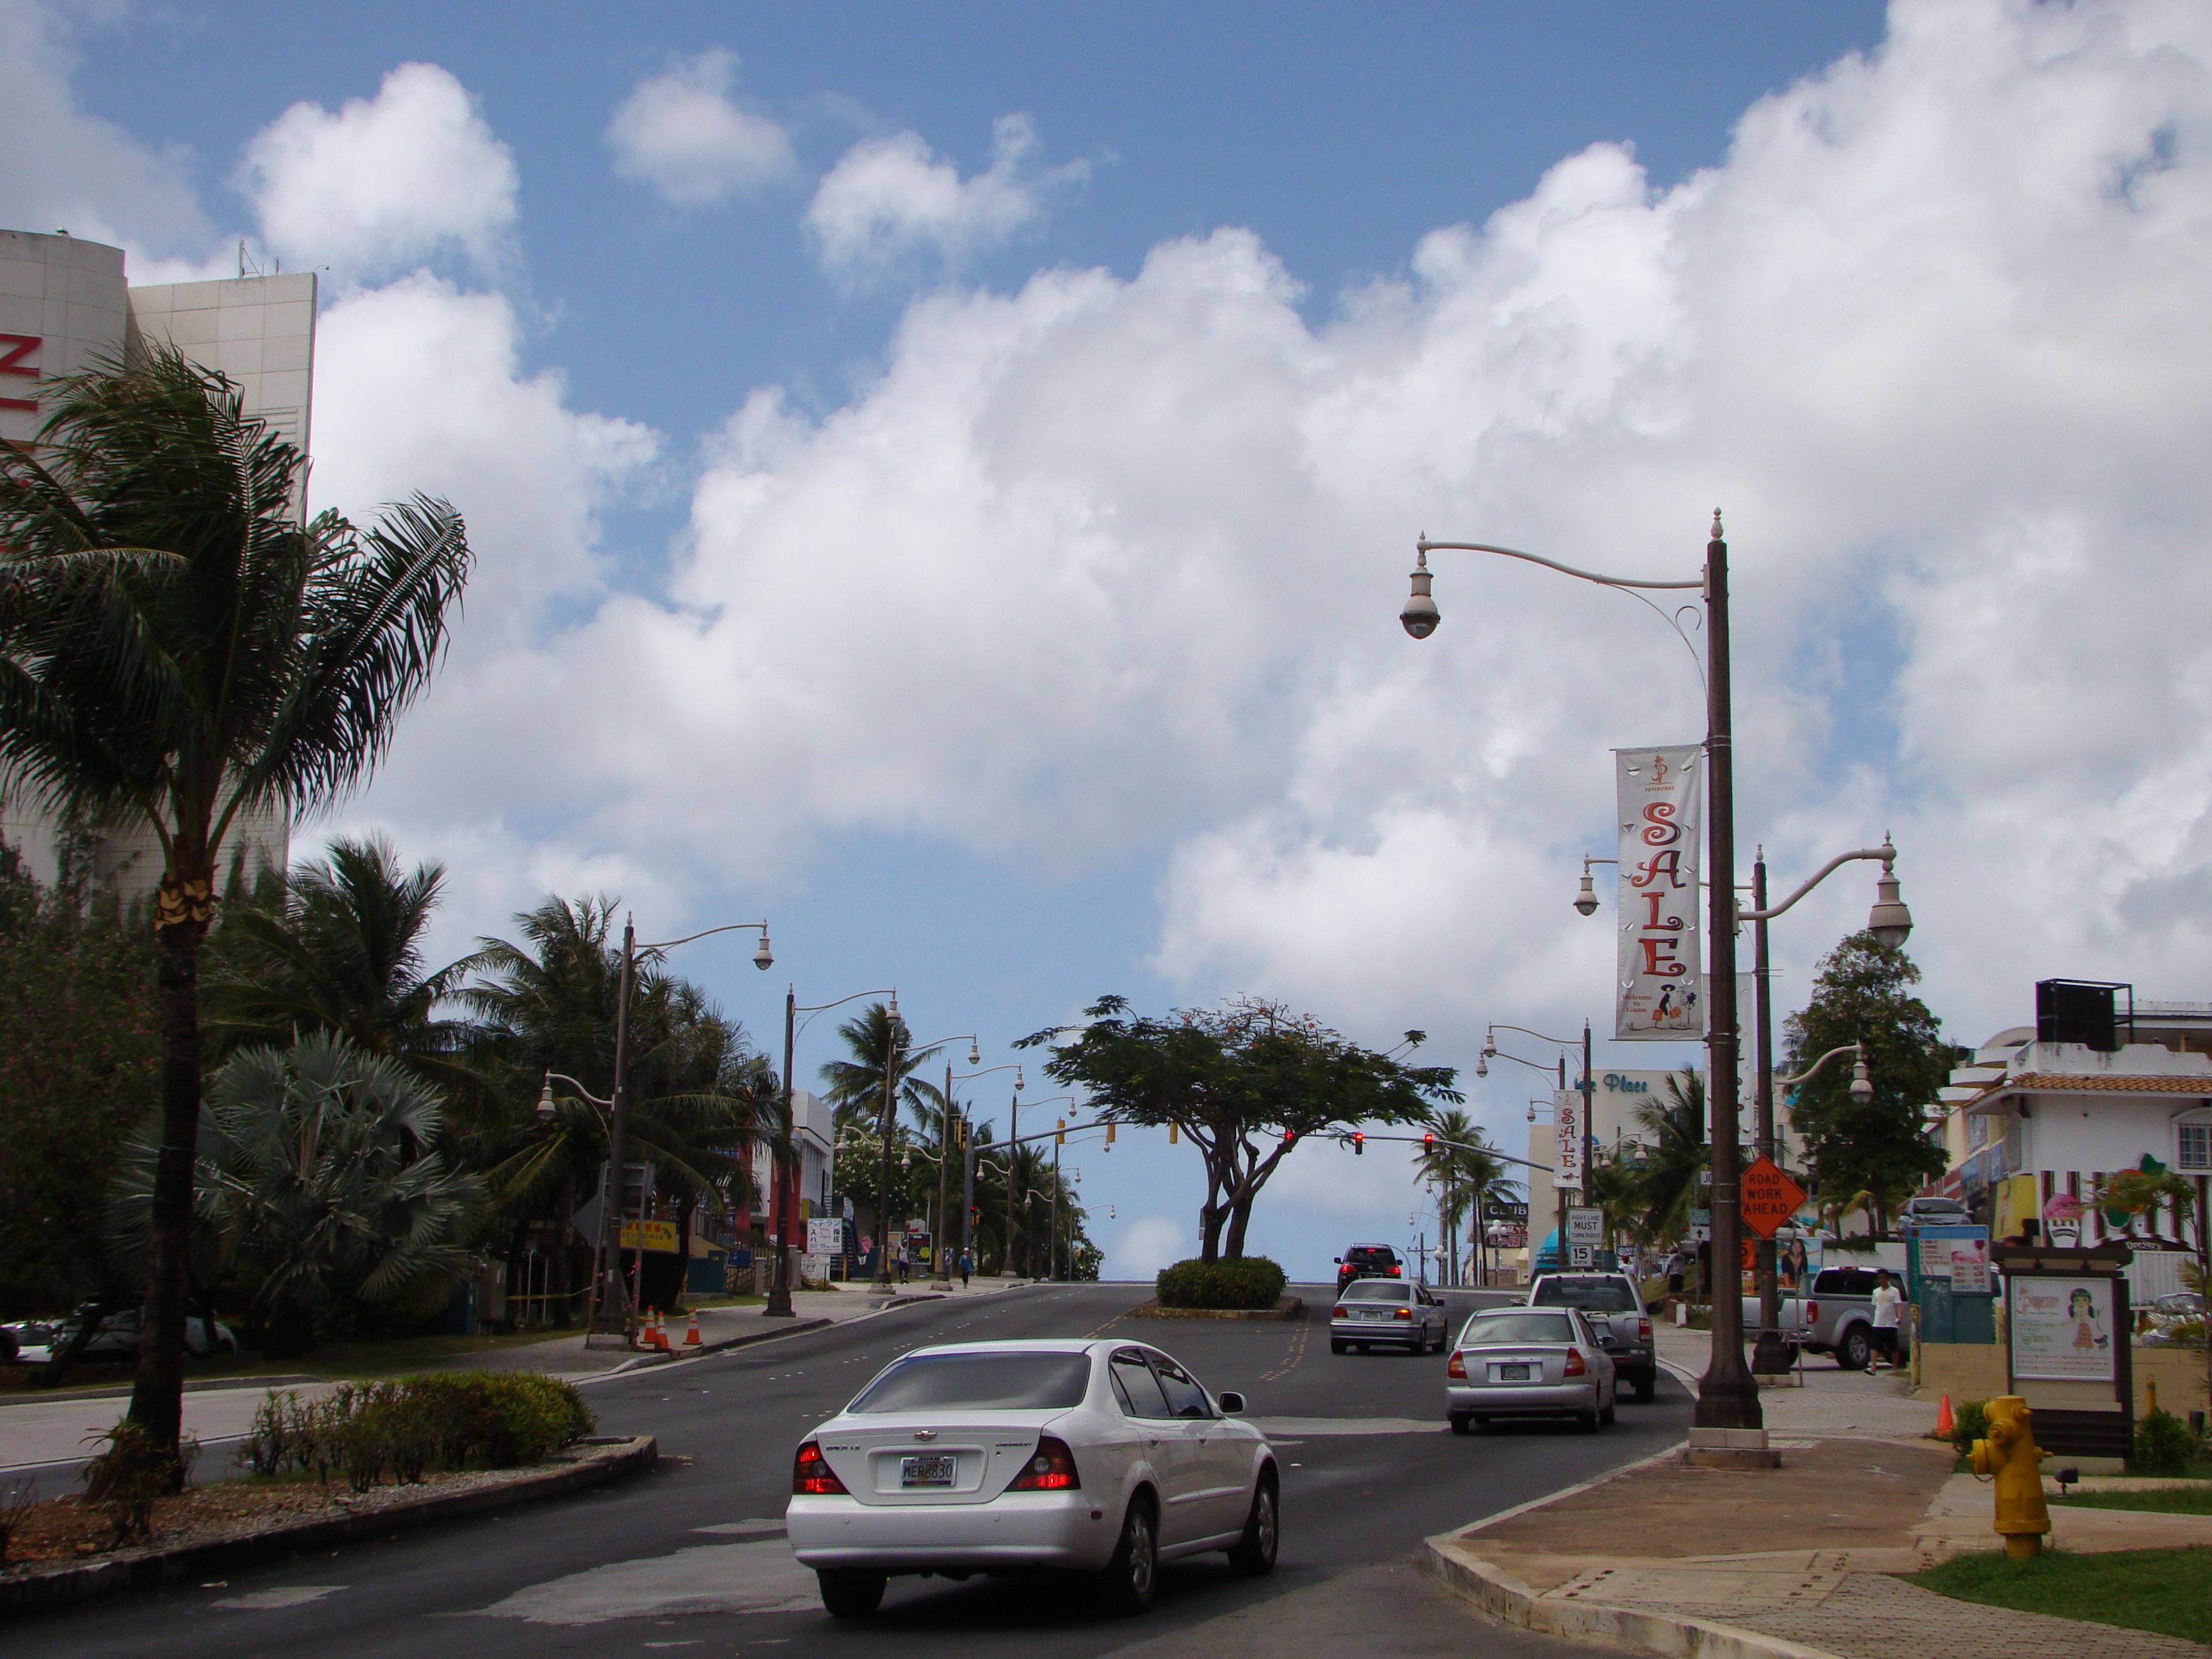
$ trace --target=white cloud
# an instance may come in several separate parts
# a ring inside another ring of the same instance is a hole
[[[0,226],[42,233],[65,229],[74,236],[163,253],[204,248],[212,232],[190,185],[188,157],[179,150],[158,151],[78,107],[69,82],[76,63],[66,15],[26,0],[0,3]]]
[[[1186,1222],[1167,1215],[1149,1215],[1124,1223],[1107,1241],[1101,1276],[1128,1280],[1151,1280],[1164,1268],[1194,1254],[1193,1232]]]
[[[927,250],[954,267],[1010,240],[1045,217],[1053,193],[1087,178],[1088,163],[1078,161],[1044,170],[1036,163],[1042,145],[1034,120],[1024,113],[1000,117],[994,126],[993,160],[989,168],[963,181],[953,161],[938,159],[921,136],[908,131],[855,144],[820,183],[804,222],[817,258],[831,272],[849,280],[899,267]]]
[[[408,63],[387,73],[374,100],[351,99],[335,112],[305,100],[289,108],[248,143],[239,179],[258,211],[268,247],[294,264],[330,265],[344,276],[367,281],[455,252],[484,270],[501,262],[516,216],[517,173],[508,148],[495,137],[465,87],[448,71],[431,63]]]
[[[621,176],[649,185],[677,206],[708,204],[785,179],[795,173],[796,162],[786,130],[774,119],[732,99],[731,92],[738,60],[735,53],[715,47],[640,82],[614,113],[604,135]]]
[[[1310,326],[1297,285],[1248,232],[1163,243],[1134,276],[1047,270],[1010,294],[944,289],[910,307],[875,379],[849,406],[810,421],[769,388],[751,396],[708,455],[665,600],[612,595],[511,678],[526,695],[487,707],[473,739],[443,738],[456,794],[506,785],[508,756],[561,746],[575,819],[551,840],[734,881],[793,874],[816,835],[850,829],[940,838],[1048,875],[1096,860],[1169,853],[1159,964],[1192,989],[1279,994],[1363,1033],[1424,1025],[1447,1042],[1493,1017],[1555,1030],[1603,1009],[1607,928],[1568,910],[1577,854],[1599,848],[1610,817],[1608,746],[1695,736],[1700,693],[1680,644],[1632,601],[1531,568],[1464,556],[1439,562],[1443,630],[1416,647],[1394,623],[1416,532],[1498,540],[1627,573],[1694,574],[1711,507],[1725,505],[1735,538],[1742,843],[1765,842],[1780,881],[1894,828],[1934,1004],[1970,1037],[2014,1018],[2038,974],[2105,974],[2172,994],[2204,994],[2212,961],[2212,652],[2193,623],[2212,585],[2197,550],[2212,490],[2197,450],[2212,410],[2212,21],[2193,8],[2024,6],[1901,5],[1892,40],[1748,111],[1727,162],[1662,192],[1614,146],[1562,160],[1526,202],[1424,240],[1406,276],[1346,295],[1333,321]],[[1863,917],[1868,884],[1852,871],[1777,925],[1787,1004],[1818,951]],[[966,210],[874,210],[858,164],[817,214],[849,260]],[[889,174],[948,202],[949,168],[878,147]]]

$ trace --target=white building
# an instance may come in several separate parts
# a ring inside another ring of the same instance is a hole
[[[808,1091],[794,1091],[792,1097],[793,1139],[798,1155],[797,1192],[800,1207],[793,1223],[793,1243],[804,1245],[804,1220],[830,1215],[834,1179],[835,1128],[833,1109],[827,1102]],[[773,1233],[774,1159],[767,1145],[756,1142],[752,1156],[755,1223]]]
[[[317,283],[313,274],[248,276],[229,280],[133,286],[127,282],[123,250],[66,235],[0,230],[0,442],[31,445],[41,422],[40,384],[118,359],[137,340],[167,340],[196,362],[227,374],[240,388],[245,409],[305,452],[310,439]],[[130,901],[144,896],[159,883],[159,847],[149,831],[96,833],[88,851],[94,883]],[[38,879],[52,883],[59,871],[56,826],[42,815],[0,799],[0,835],[23,852]],[[289,830],[280,814],[268,812],[234,827],[229,844],[250,877],[255,866],[284,867]]]

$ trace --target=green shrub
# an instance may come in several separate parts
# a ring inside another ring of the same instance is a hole
[[[2160,1407],[2148,1413],[2136,1424],[2130,1466],[2136,1474],[2146,1475],[2179,1475],[2185,1474],[2199,1449],[2197,1437],[2185,1423]]]
[[[145,1426],[125,1418],[101,1436],[90,1437],[104,1448],[91,1459],[84,1471],[87,1498],[103,1511],[119,1544],[148,1538],[155,1500],[179,1490],[197,1448],[188,1440],[174,1450],[159,1443]]]
[[[1270,1259],[1252,1257],[1221,1261],[1209,1264],[1196,1259],[1183,1261],[1159,1272],[1156,1283],[1158,1300],[1163,1307],[1232,1310],[1273,1309],[1281,1296],[1287,1279],[1282,1268]]]
[[[1954,1413],[1954,1427],[1950,1438],[1958,1455],[1962,1458],[1971,1458],[1973,1443],[1988,1436],[1988,1423],[1984,1402],[1970,1401],[1960,1404]]]
[[[343,1471],[354,1491],[365,1492],[389,1475],[401,1484],[418,1482],[432,1469],[515,1467],[533,1462],[591,1432],[597,1422],[573,1385],[537,1374],[475,1371],[435,1374],[368,1383],[342,1383],[319,1401],[303,1402],[296,1392],[269,1393],[242,1443],[240,1458],[258,1474],[313,1474],[326,1485],[333,1470]]]

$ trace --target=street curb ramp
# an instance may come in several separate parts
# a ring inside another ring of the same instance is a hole
[[[39,1613],[100,1598],[200,1577],[210,1572],[563,1496],[649,1469],[657,1462],[657,1440],[650,1435],[599,1443],[585,1443],[592,1454],[563,1468],[525,1471],[511,1480],[385,1506],[370,1511],[313,1519],[252,1534],[173,1547],[128,1549],[92,1562],[64,1564],[0,1579],[0,1619]]]

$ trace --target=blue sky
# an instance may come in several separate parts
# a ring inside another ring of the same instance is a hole
[[[2143,616],[2126,593],[2187,594],[2202,507],[2201,181],[2205,32],[2187,6],[1960,4],[1092,7],[51,6],[0,0],[0,143],[25,161],[0,183],[0,222],[121,241],[140,280],[221,271],[236,253],[324,269],[315,489],[354,513],[417,486],[455,499],[484,559],[453,664],[374,787],[337,816],[453,866],[453,951],[549,889],[622,892],[649,938],[767,913],[777,970],[708,940],[682,962],[771,1042],[787,975],[807,1001],[894,981],[919,1035],[980,1030],[988,1055],[1111,989],[1152,1006],[1271,994],[1378,1044],[1420,1025],[1441,1062],[1470,1064],[1486,1019],[1565,1031],[1606,1015],[1610,930],[1566,908],[1581,853],[1607,850],[1609,746],[1694,738],[1697,686],[1649,614],[1536,572],[1439,566],[1446,629],[1416,649],[1392,625],[1414,532],[1490,538],[1630,572],[1693,566],[1711,506],[1727,506],[1737,555],[1744,844],[1767,843],[1778,880],[1894,830],[1934,1005],[1966,1041],[2016,1020],[2040,974],[2110,975],[2165,996],[2201,995],[2212,893],[2196,724],[2206,678],[2183,603]],[[1352,1236],[1402,1241],[1412,1192],[1394,1160],[1294,1157],[1257,1241],[1310,1274]],[[1195,1161],[1133,1136],[1083,1166],[1112,1269],[1145,1269],[1191,1237]],[[1785,1007],[1870,895],[1846,876],[1778,934]],[[1522,1146],[1524,1090],[1494,1076],[1475,1098],[1509,1149]],[[1601,1064],[1662,1064],[1687,1052],[1617,1048]]]

